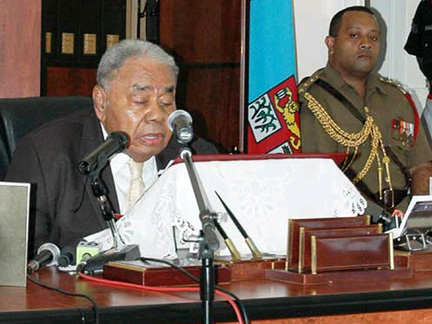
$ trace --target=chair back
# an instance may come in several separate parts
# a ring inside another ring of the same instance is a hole
[[[40,97],[22,98],[0,99],[0,180],[3,180],[10,162],[18,140],[43,124],[68,115],[74,112],[84,109],[92,109],[93,103],[91,97],[77,96],[67,96],[63,97]]]

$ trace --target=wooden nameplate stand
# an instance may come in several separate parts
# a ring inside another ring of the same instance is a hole
[[[408,278],[412,276],[413,270],[406,267],[394,265],[393,240],[391,235],[381,233],[381,229],[369,224],[368,220],[361,222],[348,218],[290,220],[289,227],[289,233],[290,237],[285,269],[265,269],[265,279],[288,281],[304,285],[313,284],[325,284],[341,282],[348,282],[382,280]]]
[[[401,267],[412,268],[415,272],[422,271],[432,271],[432,251],[415,251],[415,252],[395,250],[395,265]]]
[[[234,260],[230,257],[215,257],[215,263],[225,265],[231,269],[231,281],[248,280],[265,279],[265,271],[268,269],[284,269],[285,265],[285,256],[264,256],[261,258],[253,258],[252,255],[242,256],[240,260]]]
[[[308,273],[299,273],[291,271],[279,270],[265,270],[265,278],[268,279],[280,281],[286,281],[303,285],[324,284],[329,284],[347,282],[355,282],[366,281],[385,280],[402,279],[411,278],[413,274],[413,270],[409,268],[400,267],[396,267],[393,269],[374,269],[354,271],[342,271],[326,272],[314,274]]]
[[[104,265],[103,274],[104,279],[114,280],[148,286],[188,286],[199,285],[197,283],[182,273],[177,269],[160,264],[148,264],[141,261],[119,261],[117,262],[110,262]],[[229,283],[231,280],[231,270],[229,267],[222,265],[216,265],[215,269],[216,275],[216,284]],[[201,265],[195,263],[190,265],[186,264],[178,264],[184,269],[188,271],[198,279],[200,276]]]
[[[288,219],[288,236],[287,257],[286,261],[287,263],[286,268],[292,271],[300,271],[301,268],[300,263],[302,259],[301,255],[304,249],[301,245],[302,240],[301,235],[303,229],[316,229],[349,228],[356,226],[365,226],[370,224],[370,216],[360,216],[356,217],[333,218],[318,218],[296,219]]]

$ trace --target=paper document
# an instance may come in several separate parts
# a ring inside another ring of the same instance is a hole
[[[432,195],[419,195],[417,196],[413,196],[407,209],[398,228],[391,229],[386,233],[393,233],[393,238],[398,238],[402,236],[407,229],[417,229],[426,231],[432,227]]]

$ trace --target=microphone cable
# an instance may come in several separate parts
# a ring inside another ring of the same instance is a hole
[[[156,292],[200,292],[200,287],[156,287],[124,282],[93,277],[80,272],[77,274],[82,278],[90,281],[126,288],[132,288]],[[215,285],[215,293],[220,296],[226,299],[233,309],[240,324],[250,324],[244,307],[239,298],[232,293],[219,286]],[[198,283],[200,282],[199,278],[195,277],[186,270],[168,261],[164,260],[141,257],[138,259],[144,262],[152,261],[166,264],[177,269],[194,281]]]
[[[159,259],[149,258],[145,257],[141,257],[140,260],[144,262],[148,262],[148,261],[152,262],[163,263],[168,265],[178,270],[191,279],[199,284],[200,284],[200,279],[181,267],[171,262],[165,260]],[[215,289],[219,290],[224,293],[230,296],[236,303],[240,309],[241,311],[244,322],[244,324],[249,324],[249,322],[246,310],[243,304],[239,298],[234,294],[221,286],[215,285]]]
[[[88,300],[92,305],[92,309],[94,313],[94,322],[95,324],[99,324],[99,308],[97,305],[96,301],[91,297],[87,295],[78,293],[74,293],[61,289],[57,287],[51,286],[43,283],[29,274],[27,274],[27,279],[37,285],[42,287],[46,289],[52,290],[65,295],[75,297],[84,298]],[[85,319],[81,318],[81,322],[85,323]],[[80,316],[83,317],[83,315]]]

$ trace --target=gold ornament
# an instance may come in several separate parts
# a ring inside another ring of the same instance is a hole
[[[373,117],[369,115],[369,109],[365,106],[366,120],[362,129],[357,133],[349,133],[344,130],[332,119],[324,108],[309,92],[305,92],[304,97],[308,102],[308,107],[315,116],[327,134],[335,141],[339,144],[345,146],[347,149],[348,158],[352,149],[354,153],[350,162],[346,161],[341,170],[346,171],[354,161],[358,151],[358,147],[368,140],[371,142],[371,149],[368,157],[362,169],[352,178],[353,183],[358,183],[369,171],[374,161],[377,160],[378,182],[380,199],[382,199],[382,169],[381,160],[384,165],[386,175],[385,179],[390,189],[392,189],[389,164],[390,160],[386,153],[382,140],[382,135],[379,128],[374,122]],[[379,147],[381,150],[382,159],[380,156]]]

